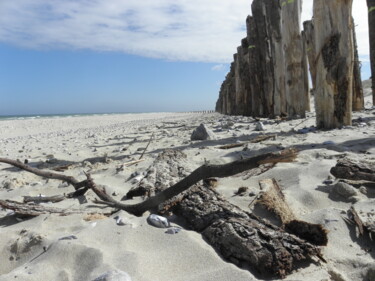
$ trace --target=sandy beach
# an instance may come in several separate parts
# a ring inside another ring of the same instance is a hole
[[[89,172],[97,184],[105,187],[107,192],[120,202],[127,192],[139,182],[138,178],[144,174],[160,153],[167,149],[179,150],[187,155],[185,171],[189,173],[203,164],[224,164],[239,159],[288,148],[299,149],[297,160],[291,163],[279,163],[271,169],[257,176],[249,177],[238,175],[218,179],[216,190],[234,205],[260,216],[267,214],[255,205],[248,205],[260,191],[259,180],[275,178],[282,189],[288,204],[300,220],[323,225],[328,231],[328,245],[321,248],[326,263],[316,261],[307,262],[287,276],[284,280],[322,280],[348,281],[365,280],[370,267],[374,267],[374,244],[369,239],[359,237],[354,226],[348,225],[343,219],[352,204],[374,204],[375,192],[370,189],[358,191],[353,200],[336,196],[332,190],[336,179],[330,175],[330,169],[336,165],[337,160],[345,157],[362,162],[375,162],[375,110],[367,105],[367,109],[353,114],[353,125],[339,129],[324,131],[315,129],[314,112],[308,113],[307,118],[281,121],[261,118],[265,131],[255,131],[258,121],[250,117],[226,116],[215,113],[160,113],[107,115],[0,121],[0,157],[25,161],[31,166],[49,169],[58,165],[68,166],[62,173],[84,180],[85,172]],[[114,209],[93,203],[96,196],[91,190],[85,196],[40,205],[67,209],[82,210],[81,214],[66,215],[46,214],[28,218],[22,217],[7,209],[0,209],[0,280],[94,280],[106,272],[117,270],[128,274],[128,280],[138,281],[195,280],[235,281],[261,280],[254,272],[239,267],[221,257],[203,238],[201,234],[187,228],[174,216],[168,217],[173,227],[182,228],[177,234],[166,233],[167,229],[154,227],[147,222],[148,212],[139,218],[121,210],[108,216],[90,216],[86,213],[110,213]],[[25,196],[49,196],[66,194],[74,191],[72,186],[57,180],[49,180],[0,162],[0,199],[22,202]],[[214,140],[191,141],[191,134],[202,122],[216,135]],[[273,134],[277,137],[257,143],[247,143],[251,139],[262,134]],[[124,163],[139,159],[153,134],[152,139],[140,162],[134,165],[121,167]],[[224,150],[219,146],[242,142],[247,145]],[[240,186],[248,187],[246,196],[233,196]],[[143,198],[135,198],[125,203],[139,203]],[[94,163],[93,159],[104,157],[105,161]],[[116,223],[115,217],[121,217],[123,224]],[[375,216],[373,206],[367,216]],[[172,179],[167,185],[173,185],[178,179]],[[97,279],[102,280],[127,280],[123,279]]]

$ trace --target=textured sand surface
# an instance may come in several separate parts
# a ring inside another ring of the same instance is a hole
[[[265,126],[265,132],[255,131],[256,121],[249,117],[224,116],[214,113],[159,113],[34,119],[0,121],[0,157],[30,161],[31,166],[76,163],[64,173],[84,180],[84,171],[90,171],[96,183],[104,186],[119,201],[134,184],[127,179],[135,172],[143,173],[150,166],[159,153],[168,148],[182,150],[188,157],[188,169],[193,170],[208,161],[212,164],[228,163],[234,160],[284,148],[295,147],[300,150],[297,160],[292,163],[280,163],[266,173],[246,179],[244,175],[219,179],[217,190],[231,202],[248,211],[252,196],[232,196],[240,186],[247,186],[249,193],[259,194],[259,179],[275,178],[283,189],[288,203],[299,219],[324,225],[329,231],[329,244],[322,249],[327,264],[311,263],[294,271],[284,280],[363,280],[375,254],[374,244],[367,240],[358,238],[354,228],[342,220],[352,203],[334,196],[331,191],[334,184],[324,183],[330,176],[330,168],[336,164],[337,160],[345,156],[358,161],[375,161],[375,110],[369,109],[353,115],[353,126],[327,131],[314,130],[314,113],[309,113],[306,119],[277,122],[273,120],[261,119]],[[173,235],[165,233],[165,229],[155,228],[145,221],[149,213],[136,217],[121,211],[107,218],[86,221],[81,214],[65,216],[43,215],[29,219],[20,219],[8,210],[0,210],[0,280],[92,280],[107,271],[117,269],[128,273],[132,280],[209,280],[222,281],[258,280],[250,271],[238,267],[222,259],[212,247],[204,241],[199,233],[184,229]],[[0,163],[0,198],[22,201],[24,196],[54,195],[72,192],[73,188],[56,180],[47,180]],[[73,208],[98,212],[111,212],[111,208],[103,208],[93,203],[95,196],[90,190],[83,199],[67,199],[61,202],[44,204],[64,208]],[[276,139],[226,150],[218,149],[220,145],[247,141],[253,137],[264,133],[277,135]],[[215,132],[216,140],[190,141],[191,132],[202,122]],[[139,158],[152,133],[154,137],[144,156],[144,161],[117,173],[117,169],[122,163]],[[84,160],[105,156],[119,160],[110,160],[104,163],[91,164]],[[364,204],[370,202],[375,196],[369,189],[368,195],[360,194],[358,200]],[[116,224],[115,216],[121,216],[126,223],[123,227]],[[265,211],[254,207],[254,213],[262,216],[266,215]],[[311,128],[308,133],[300,133],[302,128]],[[52,158],[52,164],[45,164],[46,160]],[[139,202],[139,198],[127,202]],[[61,239],[72,235],[73,239]]]

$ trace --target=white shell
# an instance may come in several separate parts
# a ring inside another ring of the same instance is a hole
[[[151,214],[147,219],[150,224],[156,227],[162,228],[166,228],[170,226],[169,221],[165,218],[164,217],[153,214]]]

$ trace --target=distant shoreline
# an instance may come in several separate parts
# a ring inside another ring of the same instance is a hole
[[[62,118],[83,117],[98,116],[119,115],[139,114],[143,114],[164,113],[201,113],[208,112],[206,113],[214,112],[214,110],[199,110],[201,111],[197,111],[175,112],[124,112],[102,113],[75,113],[67,114],[69,113],[63,114],[37,114],[15,115],[0,115],[0,121],[9,120],[30,120],[34,119],[53,118]]]

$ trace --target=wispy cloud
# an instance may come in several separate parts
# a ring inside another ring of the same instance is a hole
[[[39,0],[1,0],[0,5],[0,42],[4,42],[30,48],[43,49],[57,48],[80,49],[88,49],[98,51],[113,51],[169,60],[198,61],[220,63],[226,63],[230,62],[237,46],[246,34],[244,30],[246,16],[251,13],[250,8],[251,0],[238,0],[234,1],[222,0],[173,0],[57,0],[53,1]],[[365,5],[357,3],[366,1],[354,1],[357,6],[361,8],[357,15],[353,9],[356,22],[360,26],[357,30],[359,41],[360,54],[367,55],[368,49],[366,9],[362,9]],[[304,17],[309,19],[308,8],[313,0],[304,0]],[[366,25],[363,24],[366,19]]]
[[[218,64],[214,65],[211,69],[211,70],[216,71],[221,71],[225,69],[225,65],[223,64]]]

